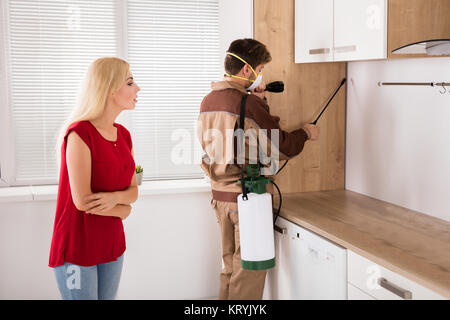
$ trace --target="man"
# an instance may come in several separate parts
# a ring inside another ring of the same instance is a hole
[[[230,153],[236,152],[236,144],[232,144],[233,133],[239,126],[239,122],[242,97],[250,90],[245,106],[244,134],[249,130],[253,130],[257,137],[265,136],[269,142],[272,137],[273,130],[278,130],[278,141],[273,141],[278,149],[279,159],[286,160],[298,155],[302,150],[306,141],[318,139],[319,129],[316,125],[306,124],[301,128],[289,133],[279,127],[279,118],[270,115],[264,92],[265,87],[261,72],[266,64],[271,61],[271,57],[265,45],[253,39],[240,39],[232,42],[228,50],[224,65],[226,71],[223,81],[212,83],[212,91],[202,100],[197,131],[199,139],[203,149],[206,153],[203,157],[201,166],[210,178],[212,190],[212,199],[211,204],[214,209],[220,226],[222,238],[222,254],[224,267],[220,275],[220,284],[219,299],[261,299],[265,282],[266,270],[246,270],[241,267],[237,197],[242,191],[242,187],[238,180],[241,176],[241,165],[236,160],[236,155],[229,157]],[[245,150],[245,167],[249,162],[249,152]],[[246,147],[251,147],[250,137],[246,143]],[[262,141],[258,138],[257,145]]]

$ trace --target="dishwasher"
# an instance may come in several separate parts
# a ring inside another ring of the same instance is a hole
[[[279,217],[276,224],[281,232],[275,231],[275,246],[276,262],[275,267],[267,271],[263,299],[325,300],[347,300],[347,253],[345,248],[283,218]]]

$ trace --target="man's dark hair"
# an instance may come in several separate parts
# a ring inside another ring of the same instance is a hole
[[[265,64],[271,61],[271,56],[265,45],[258,41],[253,39],[247,38],[249,39],[239,39],[232,42],[229,47],[227,51],[235,54],[243,59],[254,69],[261,64]],[[229,74],[233,75],[237,74],[241,70],[244,65],[242,61],[232,56],[227,54],[225,58],[224,65],[225,71]]]

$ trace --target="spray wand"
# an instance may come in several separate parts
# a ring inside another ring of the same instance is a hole
[[[320,118],[323,113],[326,109],[337,93],[341,87],[345,84],[346,80],[346,78],[344,78],[341,82],[339,86],[334,93],[331,98],[330,98],[325,106],[321,112],[318,116],[311,124],[316,125],[317,122]]]
[[[311,124],[315,125],[322,115],[327,108],[330,103],[333,99],[342,86],[346,83],[346,78],[344,78],[327,103],[318,116]],[[274,227],[277,231],[281,232],[281,230],[277,225],[276,227],[275,223],[280,213],[282,200],[281,193],[281,192],[277,185],[272,181],[272,182],[277,189],[280,197],[280,201],[279,205],[274,221]],[[276,174],[277,174],[285,167],[288,162],[288,160],[286,160],[282,167],[278,170]]]

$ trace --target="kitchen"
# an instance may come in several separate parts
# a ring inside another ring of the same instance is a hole
[[[283,80],[285,86],[284,93],[266,94],[273,115],[279,116],[281,128],[289,131],[315,119],[343,78],[348,79],[317,123],[321,128],[320,140],[308,142],[300,155],[290,161],[275,180],[282,192],[282,205],[275,232],[276,266],[267,273],[264,299],[340,299],[345,300],[450,299],[450,200],[447,190],[450,136],[448,122],[450,54],[428,55],[424,41],[450,39],[450,2],[446,0],[410,0],[234,1],[210,1],[216,8],[212,15],[218,16],[215,41],[221,50],[212,76],[206,72],[207,82],[220,80],[223,55],[231,40],[248,37],[264,42],[274,59],[264,69],[264,82]],[[144,180],[139,187],[139,198],[133,205],[133,213],[124,222],[128,250],[116,299],[217,299],[218,277],[222,266],[219,227],[210,205],[211,188],[207,179],[199,175],[199,162],[171,176],[173,168],[152,157],[151,148],[135,154],[144,165]],[[19,182],[16,168],[34,154],[23,151],[14,158],[9,151],[17,148],[14,127],[28,119],[8,107],[1,107],[1,181],[0,187],[1,246],[0,299],[60,299],[51,269],[47,265],[56,203],[57,187],[55,179]],[[139,15],[130,10],[129,27],[118,30],[121,37],[129,32],[129,50],[141,47],[139,28],[133,29],[132,21],[138,21]],[[9,97],[9,107],[21,101],[8,86],[3,70],[15,70],[7,64],[10,58],[2,49],[2,96]],[[143,120],[136,120],[126,115],[118,122],[126,123],[139,147],[139,134],[129,125],[156,120],[142,113]],[[20,11],[8,10],[2,1],[2,35],[7,20],[20,19]],[[135,74],[139,75],[139,53],[127,53],[136,66]],[[159,178],[150,170],[153,162],[167,175]],[[171,94],[174,79],[160,79]],[[10,44],[4,36],[1,43],[14,54],[14,40]],[[201,153],[192,138],[193,157]],[[150,80],[142,84],[142,88],[156,85]],[[408,53],[392,52],[405,46]],[[444,40],[438,48],[449,48]],[[16,117],[16,123],[4,120]],[[39,128],[48,122],[37,122]]]

